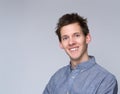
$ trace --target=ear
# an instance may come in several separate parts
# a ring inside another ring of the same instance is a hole
[[[59,42],[59,45],[62,50],[63,48],[63,46],[61,42]]]
[[[91,41],[91,36],[89,32],[86,37],[86,42],[88,45]]]

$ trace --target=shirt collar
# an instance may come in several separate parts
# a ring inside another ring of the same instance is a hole
[[[73,69],[72,68],[70,64],[70,70],[77,70],[75,69],[82,71],[86,70],[93,66],[94,64],[95,66],[95,60],[94,56],[89,56],[89,60],[85,62],[83,62],[79,64]]]

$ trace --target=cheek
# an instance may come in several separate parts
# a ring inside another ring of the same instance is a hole
[[[83,50],[85,47],[85,50],[87,46],[87,42],[84,40],[80,42],[79,43],[80,46]]]
[[[59,43],[60,48],[65,49],[66,47],[66,43],[61,43],[63,42]]]
[[[84,39],[80,39],[76,42],[80,45],[81,45],[81,46],[86,44],[86,40]]]

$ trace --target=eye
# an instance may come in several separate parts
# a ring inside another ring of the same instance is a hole
[[[75,37],[80,37],[80,34],[75,34]]]
[[[67,40],[68,38],[68,36],[64,36],[63,35],[62,40]]]

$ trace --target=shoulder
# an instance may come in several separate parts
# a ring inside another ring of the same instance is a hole
[[[117,84],[117,80],[114,74],[113,74],[106,69],[101,66],[97,64],[96,67],[98,69],[96,69],[98,72],[98,79],[102,79],[100,80],[100,84],[98,92],[100,92],[100,94],[105,94],[105,92],[117,92],[118,85]],[[118,93],[113,93],[116,94]]]
[[[52,81],[56,82],[66,75],[68,73],[69,65],[65,66],[59,69],[51,76],[50,81],[50,82],[54,82]]]
[[[109,71],[100,65],[99,64],[95,64],[94,68],[93,66],[94,71],[98,72],[96,73],[100,75],[99,76],[103,77],[104,78],[111,79],[115,80],[116,78],[114,74],[113,74]]]
[[[48,83],[44,91],[44,94],[49,94],[47,93],[46,92],[53,92],[54,89],[61,79],[62,78],[64,77],[66,72],[69,67],[69,65],[68,65],[66,66],[65,66],[61,68],[53,74]],[[51,94],[53,93],[49,93]]]
[[[68,65],[66,66],[65,66],[59,69],[53,74],[52,78],[57,77],[57,78],[61,76],[65,75],[69,68],[69,65]]]

